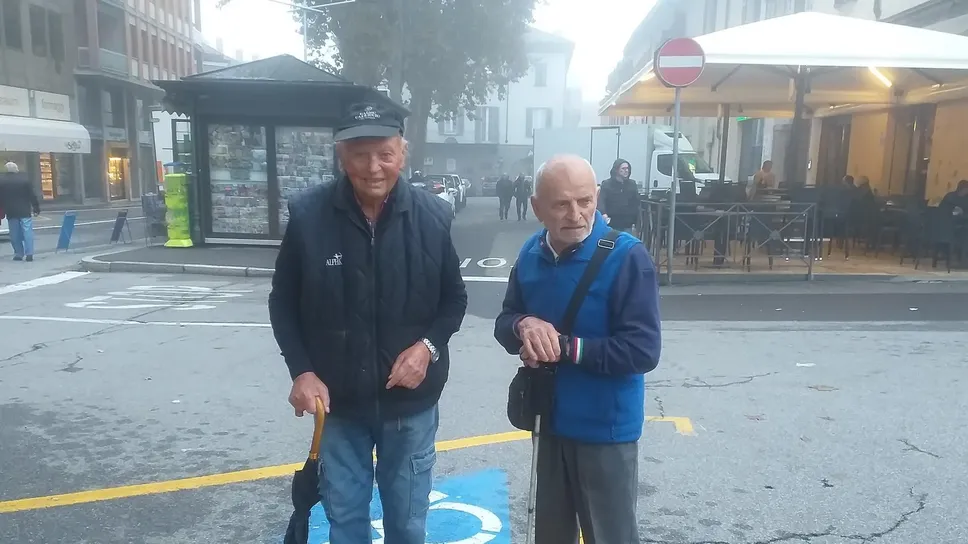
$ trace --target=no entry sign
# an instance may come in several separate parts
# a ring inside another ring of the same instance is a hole
[[[657,50],[654,65],[656,76],[667,86],[677,88],[686,87],[698,80],[703,71],[705,63],[705,55],[699,43],[690,38],[675,38],[667,41]]]

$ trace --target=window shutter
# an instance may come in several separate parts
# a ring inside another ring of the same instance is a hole
[[[476,110],[474,125],[475,125],[475,143],[483,143],[486,139],[486,128],[485,124],[488,120],[485,116],[486,108],[479,105]]]
[[[445,134],[445,126],[443,121],[438,121],[437,126],[438,124],[438,134],[442,136],[446,135]]]
[[[456,135],[461,136],[464,134],[464,129],[466,114],[463,110],[457,114],[455,121],[456,128],[455,126]]]
[[[544,123],[543,128],[549,128],[553,127],[553,109],[547,107],[544,111]]]
[[[525,138],[533,138],[533,121],[535,109],[531,108],[526,108],[526,131]]]
[[[498,143],[500,138],[499,133],[500,127],[499,123],[500,117],[500,107],[488,107],[487,130],[487,141],[491,143]]]

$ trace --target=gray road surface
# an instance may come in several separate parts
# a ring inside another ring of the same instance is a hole
[[[660,367],[648,377],[647,415],[690,418],[693,434],[680,434],[673,422],[647,422],[640,450],[640,528],[646,543],[962,543],[968,538],[965,371],[968,322],[922,310],[942,304],[928,292],[940,286],[897,285],[900,294],[827,294],[807,318],[788,310],[759,319],[727,317],[736,299],[692,293],[665,296],[664,351]],[[0,509],[0,542],[97,544],[230,542],[279,543],[288,515],[288,478],[278,477],[165,493],[154,487],[130,497],[45,508],[49,503],[12,503],[8,501],[295,463],[304,459],[311,422],[294,418],[286,402],[289,380],[266,324],[267,283],[186,276],[91,275],[0,296]],[[506,387],[516,365],[491,339],[493,300],[501,297],[504,284],[471,283],[471,312],[451,346],[454,362],[441,407],[441,441],[510,431],[504,415]],[[508,518],[486,543],[522,542],[530,446],[527,440],[441,451],[436,471],[439,489],[450,491],[455,502],[480,506]],[[436,511],[431,514],[432,542],[452,542],[474,535],[474,518],[465,513]],[[500,474],[508,481],[453,489],[454,483],[483,472]],[[793,295],[761,295],[763,308],[789,306]],[[949,306],[965,308],[966,297],[952,289]]]

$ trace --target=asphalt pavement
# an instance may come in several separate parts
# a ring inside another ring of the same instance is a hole
[[[647,421],[640,446],[639,517],[644,543],[962,543],[968,541],[968,509],[965,372],[968,348],[968,285],[871,282],[664,288],[663,358],[647,379]],[[312,422],[294,417],[286,402],[289,380],[267,324],[268,279],[149,274],[77,273],[51,257],[38,260],[34,278],[7,261],[0,262],[0,523],[0,543],[162,544],[212,542],[280,543],[289,513],[289,473],[305,458]],[[442,399],[435,490],[428,526],[428,543],[523,543],[530,441],[509,427],[504,414],[507,386],[517,364],[492,341],[493,321],[506,285],[486,278],[501,277],[497,259],[511,260],[537,222],[499,222],[464,210],[453,233],[465,266],[471,306],[461,331],[451,340],[452,371]],[[313,519],[313,544],[328,542],[318,509]]]

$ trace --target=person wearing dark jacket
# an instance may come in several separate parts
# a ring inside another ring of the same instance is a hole
[[[609,225],[613,228],[631,233],[638,220],[639,210],[639,196],[637,184],[631,178],[631,168],[629,163],[623,159],[617,159],[612,166],[609,179],[602,182],[599,197],[599,209],[609,221]]]
[[[518,221],[526,220],[529,202],[532,195],[532,184],[528,178],[521,174],[516,179],[513,184],[513,190]]]
[[[446,203],[431,193],[411,187],[401,176],[407,151],[401,115],[378,104],[354,105],[335,133],[336,149],[344,174],[337,180],[309,190],[289,202],[290,219],[277,257],[268,304],[272,329],[293,381],[289,401],[298,416],[314,411],[317,397],[329,413],[320,455],[320,493],[330,526],[330,543],[351,544],[370,541],[372,529],[369,512],[374,476],[382,497],[383,529],[388,543],[423,544],[435,458],[435,438],[439,418],[437,404],[449,373],[448,341],[459,329],[467,308],[467,295],[450,230],[452,217]],[[375,446],[377,459],[375,471],[372,457]]]
[[[550,159],[538,172],[532,204],[536,217],[547,227],[526,241],[510,274],[502,310],[495,321],[494,336],[500,345],[527,365],[555,364],[555,400],[549,433],[542,430],[537,457],[537,485],[535,527],[535,544],[568,544],[577,542],[580,528],[588,544],[639,544],[636,504],[638,496],[638,445],[644,421],[645,385],[644,374],[657,368],[661,345],[658,284],[653,260],[640,240],[627,233],[619,233],[580,307],[570,337],[559,333],[568,303],[593,254],[611,228],[596,210],[596,180],[591,164],[577,156],[563,156]]]
[[[496,192],[499,199],[499,214],[500,220],[507,220],[511,203],[515,192],[513,183],[507,174],[503,174],[496,183]]]
[[[6,173],[0,174],[0,208],[6,216],[9,227],[9,236],[14,253],[13,260],[18,261],[33,261],[34,249],[34,235],[32,227],[32,214],[35,216],[40,214],[39,203],[28,176],[19,172],[18,164],[9,161],[5,166]]]

